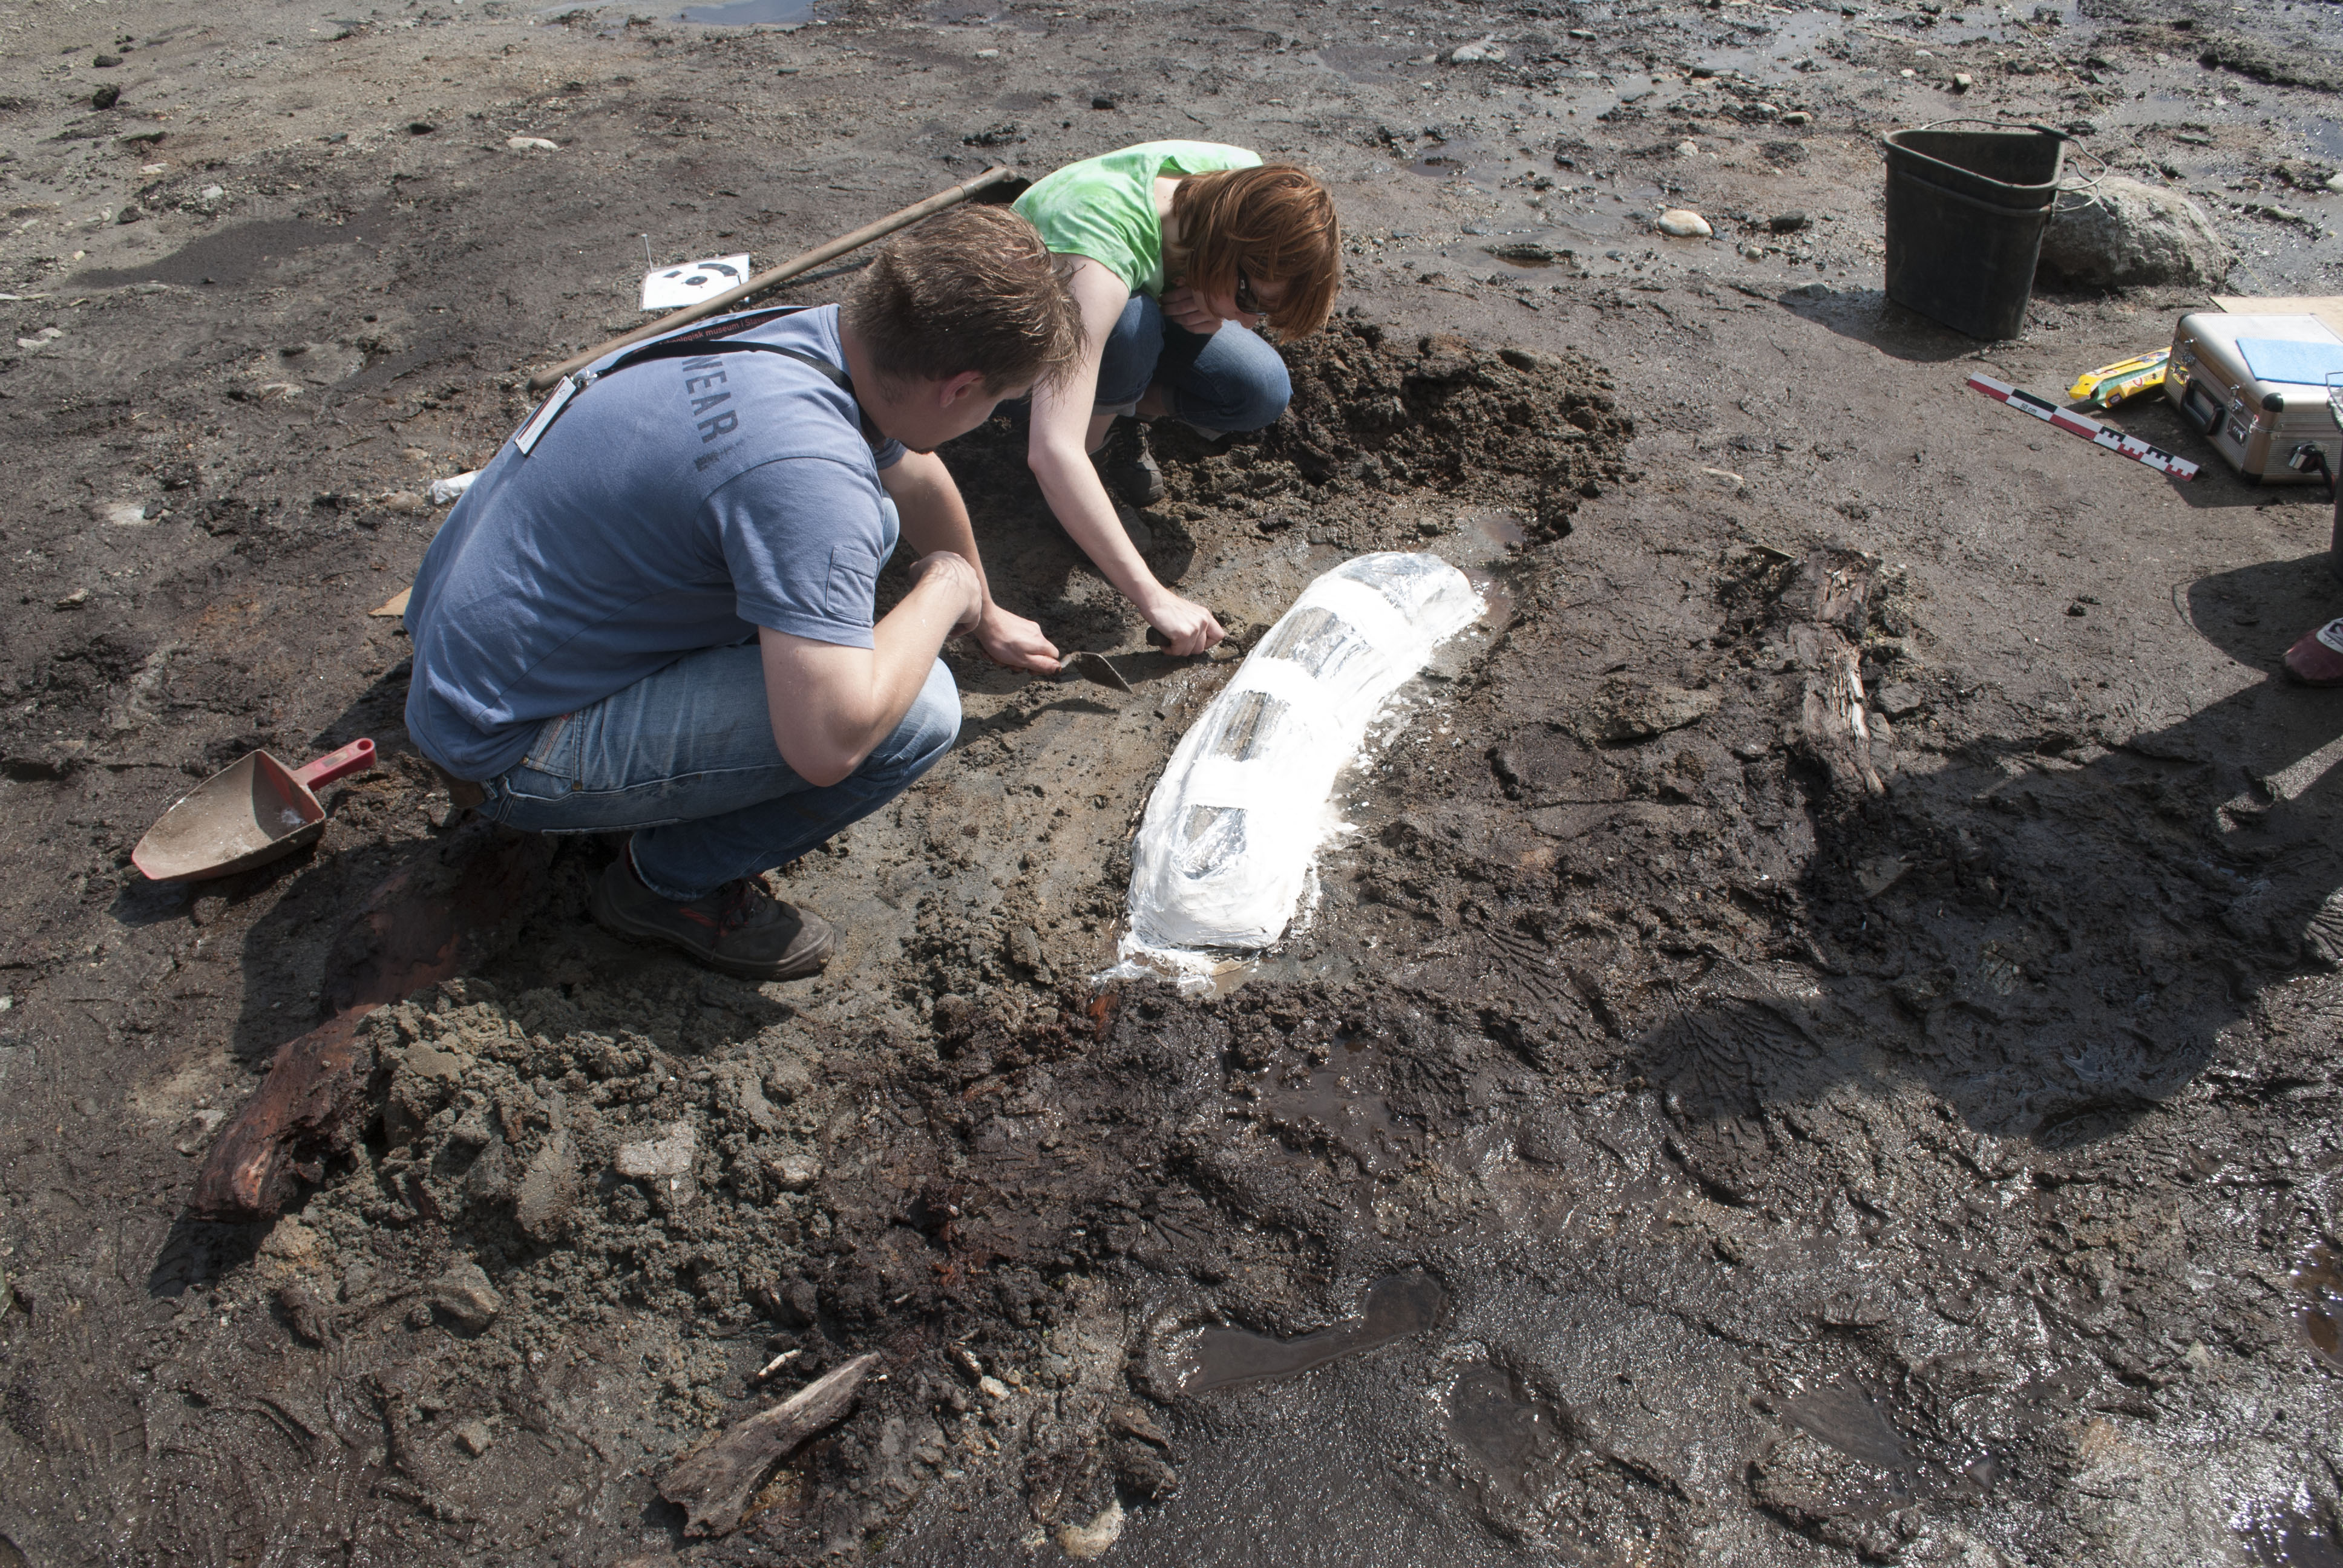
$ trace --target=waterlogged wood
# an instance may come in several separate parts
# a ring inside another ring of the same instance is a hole
[[[880,1358],[876,1352],[857,1357],[815,1381],[779,1405],[737,1422],[675,1463],[659,1483],[659,1495],[687,1511],[686,1535],[722,1535],[737,1527],[751,1496],[775,1465],[806,1440],[840,1417]]]
[[[266,1078],[216,1141],[197,1173],[187,1205],[194,1215],[226,1221],[275,1217],[304,1183],[319,1180],[326,1160],[348,1151],[369,1102],[366,1091],[375,1056],[360,1037],[360,1024],[374,1009],[420,989],[469,971],[505,945],[543,896],[550,858],[550,842],[540,836],[511,833],[481,821],[429,849],[377,885],[336,938],[321,990],[327,1021],[280,1048]]]

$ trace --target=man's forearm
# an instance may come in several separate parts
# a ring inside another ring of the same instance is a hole
[[[867,649],[820,643],[765,628],[761,635],[770,722],[782,759],[809,783],[828,787],[853,774],[875,747],[902,721],[928,679],[939,651],[956,628],[974,618],[982,608],[973,568],[961,558],[949,554],[932,558],[949,564],[924,571],[900,603],[874,627],[872,648]]]

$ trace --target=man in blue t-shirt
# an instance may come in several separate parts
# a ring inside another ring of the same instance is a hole
[[[589,900],[594,919],[616,933],[671,942],[708,966],[759,980],[793,978],[820,970],[836,942],[825,921],[771,897],[759,873],[794,859],[902,791],[951,747],[960,722],[957,689],[937,654],[947,638],[970,632],[997,663],[1043,673],[1058,668],[1056,651],[1037,626],[992,602],[960,495],[933,449],[987,420],[998,402],[1061,376],[1079,350],[1079,318],[1058,269],[1031,226],[1004,209],[972,207],[930,218],[882,250],[841,307],[731,317],[608,357],[560,387],[479,476],[427,552],[405,616],[416,649],[406,720],[419,749],[457,780],[477,785],[486,816],[539,832],[633,831]],[[900,538],[917,552],[910,592],[883,619],[875,617],[875,580]]]

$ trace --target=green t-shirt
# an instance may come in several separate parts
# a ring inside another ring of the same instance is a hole
[[[1163,289],[1161,230],[1154,202],[1153,181],[1164,174],[1199,174],[1261,166],[1259,155],[1236,146],[1190,141],[1162,141],[1139,145],[1062,167],[1032,186],[1013,204],[1013,210],[1036,226],[1051,253],[1085,256],[1110,269],[1133,291],[1159,297]]]

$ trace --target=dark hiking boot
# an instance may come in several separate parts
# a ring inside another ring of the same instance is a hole
[[[645,887],[632,870],[629,855],[623,853],[608,866],[589,897],[589,911],[598,924],[617,935],[670,943],[707,968],[745,979],[764,981],[799,979],[821,971],[834,950],[834,930],[819,917],[773,897],[759,877],[736,880],[699,900],[680,903],[666,900]]]
[[[1146,425],[1135,420],[1118,420],[1097,457],[1101,478],[1112,495],[1133,508],[1147,507],[1161,499],[1165,490],[1161,470],[1148,446]]]

